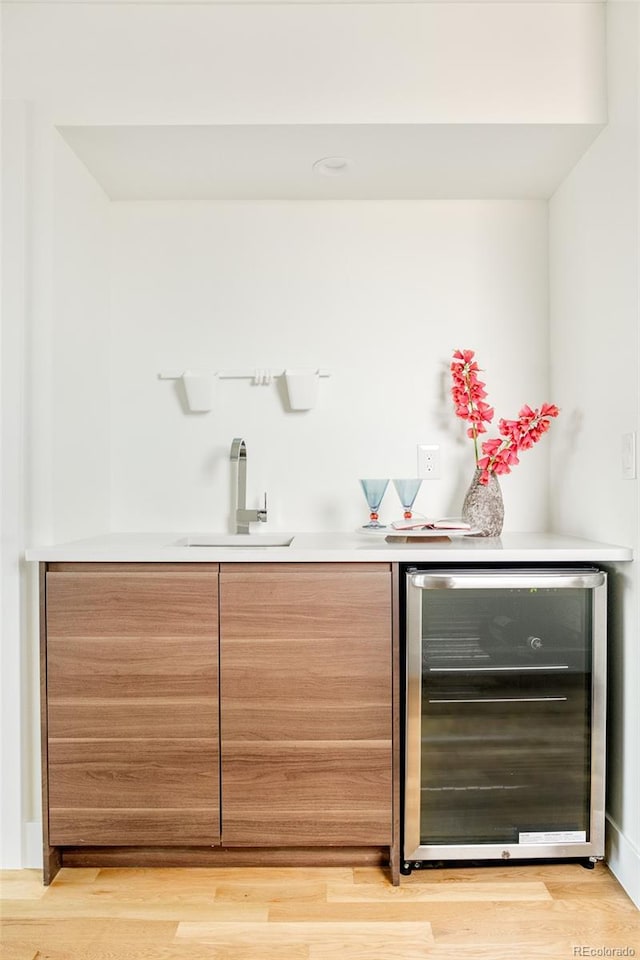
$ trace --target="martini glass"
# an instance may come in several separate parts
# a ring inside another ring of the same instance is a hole
[[[421,478],[413,479],[394,479],[393,482],[404,510],[404,520],[411,520],[413,516],[412,511],[413,505],[422,482]]]
[[[363,528],[370,529],[383,529],[386,525],[379,523],[378,510],[388,485],[388,479],[360,479],[360,483],[370,509],[369,523],[363,525]]]

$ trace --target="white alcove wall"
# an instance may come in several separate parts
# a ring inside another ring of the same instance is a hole
[[[52,476],[40,479],[52,500],[53,536],[59,541],[88,535],[93,529],[108,527],[110,514],[110,398],[112,389],[110,355],[110,287],[111,204],[101,188],[59,135],[52,131],[53,168],[52,243],[52,305],[50,352],[51,373],[49,407]]]
[[[353,529],[364,518],[365,504],[357,482],[360,476],[415,476],[419,441],[441,444],[442,478],[424,483],[415,508],[436,516],[460,510],[463,492],[473,473],[472,444],[454,416],[449,396],[448,362],[455,347],[476,348],[498,416],[515,417],[522,404],[548,401],[547,248],[547,204],[542,201],[389,201],[380,202],[168,204],[164,203],[115,203],[111,212],[111,525],[113,529],[173,530],[226,529],[229,518],[229,449],[233,436],[244,436],[249,450],[249,501],[256,504],[265,489],[269,495],[270,528],[297,530]],[[188,415],[173,383],[156,379],[158,369],[195,367],[202,369],[285,366],[330,369],[333,375],[322,384],[318,405],[308,413],[287,413],[280,382],[266,387],[232,379],[218,382],[215,408],[210,414]],[[544,529],[547,521],[547,449],[543,441],[504,482],[508,529]],[[381,511],[386,519],[398,518],[400,504],[390,488]]]

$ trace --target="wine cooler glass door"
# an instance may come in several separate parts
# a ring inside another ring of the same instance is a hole
[[[604,683],[606,575],[599,570],[538,570],[442,571],[407,574],[407,691],[404,859],[408,860],[603,856],[604,801]]]

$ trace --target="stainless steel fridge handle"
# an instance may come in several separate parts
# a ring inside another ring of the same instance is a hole
[[[547,673],[552,671],[565,670],[569,670],[569,664],[563,664],[557,665],[551,664],[545,664],[541,665],[521,665],[478,667],[432,667],[426,668],[422,671],[428,675],[437,674],[443,674],[460,673],[465,674],[486,673],[509,672],[520,674],[524,672],[539,671]]]
[[[568,698],[565,696],[556,697],[550,696],[548,697],[534,697],[528,698],[524,697],[502,698],[455,698],[447,699],[439,698],[429,699],[428,702],[432,704],[472,703],[477,704],[511,703],[558,702],[566,702]]]
[[[510,572],[495,572],[485,571],[481,573],[436,571],[427,573],[409,574],[409,581],[412,586],[419,589],[501,589],[518,588],[530,591],[535,589],[554,588],[581,589],[601,586],[606,581],[603,571],[582,571],[578,570],[564,572],[523,570]]]

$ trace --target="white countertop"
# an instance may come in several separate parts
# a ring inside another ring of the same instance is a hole
[[[184,546],[185,537],[204,534],[203,530],[192,534],[187,532],[169,533],[115,533],[47,546],[37,546],[26,550],[26,559],[30,561],[117,562],[296,562],[374,562],[378,561],[419,563],[450,562],[600,562],[629,561],[633,559],[632,549],[627,546],[596,542],[549,533],[505,533],[499,538],[459,537],[431,542],[387,543],[382,535],[351,533],[295,533],[293,541],[289,547],[220,547]]]

